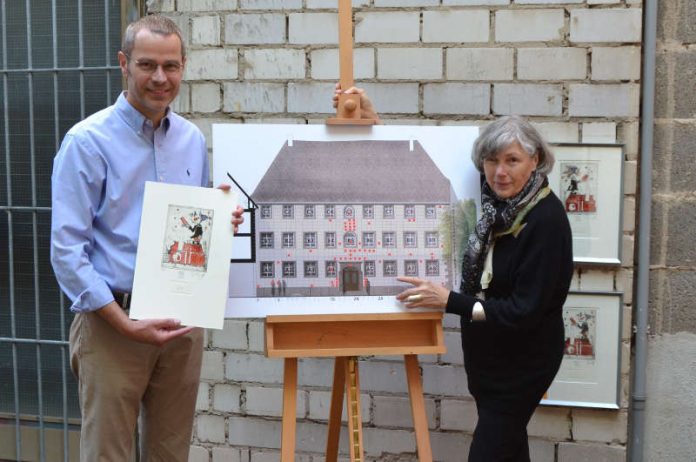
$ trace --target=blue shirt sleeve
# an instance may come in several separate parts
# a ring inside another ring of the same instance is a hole
[[[93,220],[102,200],[106,171],[105,161],[96,153],[91,152],[86,143],[77,136],[67,134],[54,161],[52,180],[52,203],[51,260],[56,276],[61,288],[73,302],[71,310],[77,312],[92,311],[100,308],[114,300],[111,290],[108,285],[95,269],[89,259],[94,247]]]

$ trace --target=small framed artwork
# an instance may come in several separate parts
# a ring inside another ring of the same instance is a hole
[[[130,310],[130,317],[134,319],[173,318],[180,320],[183,325],[222,329],[227,298],[227,285],[229,277],[229,256],[232,250],[233,229],[231,223],[231,215],[237,204],[238,193],[217,189],[151,182],[146,182]]]
[[[573,235],[573,254],[575,263],[610,264],[620,264],[621,258],[622,207],[623,177],[623,146],[611,144],[558,144],[551,146],[556,158],[555,166],[548,176],[550,186],[562,202],[568,215]]]
[[[619,408],[618,395],[620,351],[620,335],[622,296],[618,293],[570,293],[563,308],[563,317],[565,329],[564,357],[559,371],[541,404],[552,405],[615,409]]]

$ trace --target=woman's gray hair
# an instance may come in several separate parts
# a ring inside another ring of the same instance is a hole
[[[512,115],[499,118],[485,127],[475,142],[472,154],[472,161],[480,172],[484,172],[483,165],[484,161],[495,157],[497,153],[516,141],[531,156],[538,155],[537,171],[545,175],[549,173],[553,167],[555,160],[554,156],[546,142],[537,130],[525,119],[519,116]]]
[[[146,29],[155,34],[166,36],[174,34],[179,38],[181,45],[181,55],[183,60],[186,55],[185,45],[182,36],[181,31],[174,21],[166,17],[158,15],[147,15],[129,24],[124,34],[121,47],[121,51],[129,58],[135,46],[135,40],[137,35],[142,29]]]

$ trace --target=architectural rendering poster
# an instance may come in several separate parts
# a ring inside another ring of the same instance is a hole
[[[564,357],[559,371],[542,404],[550,404],[618,409],[618,384],[621,298],[620,294],[570,293],[563,309],[563,316],[565,327],[565,338]]]
[[[622,166],[623,162],[622,147],[618,145],[594,145],[565,144],[552,146],[557,161],[549,177],[549,184],[564,204],[572,228],[574,262],[620,264],[622,201]]]
[[[238,204],[238,193],[226,192],[216,189],[147,182],[142,215],[131,306],[130,317],[135,319],[154,318],[175,318],[185,325],[222,329],[227,298],[227,282],[229,278],[229,254],[232,250],[232,237],[231,214]]]
[[[227,317],[262,317],[273,314],[396,312],[406,310],[393,296],[407,287],[396,276],[418,276],[455,289],[459,286],[462,247],[475,223],[480,193],[480,177],[470,159],[471,148],[478,133],[477,127],[376,126],[372,127],[309,125],[238,125],[220,124],[213,126],[214,183],[236,183],[241,203],[252,211],[246,217],[244,233],[249,235],[246,245],[235,245],[230,274]]]

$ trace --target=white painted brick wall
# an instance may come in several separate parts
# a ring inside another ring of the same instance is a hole
[[[463,400],[443,399],[440,405],[441,409],[440,426],[443,430],[458,430],[462,431],[473,432],[478,419],[477,414],[476,405],[473,400]]]
[[[557,47],[559,48],[519,48],[517,58],[517,77],[521,80],[581,80],[587,77],[587,51],[583,48]]]
[[[196,12],[203,11],[217,11],[234,9],[238,6],[237,0],[177,0],[177,11],[182,12],[192,11]]]
[[[563,90],[561,85],[538,84],[494,84],[493,113],[502,115],[509,114],[514,114],[530,116],[560,116],[562,112],[562,96]]]
[[[557,143],[577,143],[579,140],[579,123],[555,122],[534,122],[533,125],[548,142]]]
[[[247,447],[270,448],[278,449],[280,446],[280,438],[281,422],[277,420],[273,421],[252,417],[231,416],[229,419],[228,443],[232,445]]]
[[[302,8],[302,0],[239,0],[240,8],[244,10],[293,10]]]
[[[488,42],[490,31],[489,10],[471,10],[447,10],[443,11],[437,10],[423,12],[423,42],[453,42],[457,43],[478,42]]]
[[[444,6],[448,6],[453,5],[457,6],[464,5],[462,6],[481,5],[509,5],[511,2],[511,0],[442,0]]]
[[[489,81],[512,80],[514,69],[513,59],[515,51],[511,48],[451,48],[446,51],[447,71],[447,80]]]
[[[626,450],[624,447],[600,445],[594,444],[562,442],[558,446],[558,462],[598,461],[607,462],[624,462],[626,459]]]
[[[331,402],[331,392],[327,391],[309,390],[308,406],[309,410],[308,417],[313,420],[322,420],[327,421],[329,417]],[[370,421],[371,398],[369,394],[361,392],[360,397],[361,421],[365,423]],[[346,401],[345,396],[343,400],[342,417],[342,421],[347,423],[347,414]]]
[[[194,80],[214,80],[235,79],[238,75],[238,54],[236,49],[207,49],[205,50],[189,50],[187,54],[187,59],[185,67],[184,79],[189,81]]]
[[[199,414],[195,420],[196,437],[200,442],[225,443],[225,419],[223,416],[213,415],[205,415]]]
[[[571,431],[571,425],[570,412],[568,409],[549,406],[539,406],[531,418],[527,428],[529,436],[546,437],[552,438],[558,440],[569,440],[572,438]]]
[[[267,358],[261,355],[254,354],[234,353],[229,353],[226,358],[225,369],[226,371],[225,378],[234,381],[262,382],[274,384],[278,384],[282,383],[283,369],[283,361],[279,359],[275,359]]]
[[[197,394],[196,407],[196,411],[203,410],[208,410],[210,406],[210,388],[209,384],[205,382],[200,382]]]
[[[245,65],[244,70],[244,79],[300,79],[305,77],[305,52],[301,50],[276,48],[278,49],[246,49],[244,52]]]
[[[441,356],[441,362],[454,365],[463,365],[463,353],[461,341],[461,333],[458,331],[444,331],[444,339],[447,352]]]
[[[217,83],[203,83],[199,84],[195,83],[191,85],[191,92],[192,108],[193,112],[216,112],[220,110],[221,104],[220,105],[221,99],[220,85]]]
[[[291,113],[335,113],[335,109],[333,109],[331,99],[335,86],[335,82],[325,83],[290,83],[287,89],[288,101],[287,110]],[[319,98],[318,95],[327,95],[327,98]]]
[[[374,396],[374,426],[413,428],[413,420],[409,397],[382,396]],[[428,423],[429,428],[433,429],[436,425],[436,418],[437,412],[435,400],[431,399],[425,399],[426,418]]]
[[[464,115],[468,114],[485,115],[490,112],[490,84],[435,83],[424,85],[423,94],[423,111],[427,114],[441,114]]]
[[[220,383],[213,386],[213,395],[212,406],[214,411],[219,412],[228,412],[233,413],[240,412],[241,408],[241,396],[242,392],[240,386],[235,384]]]
[[[338,21],[336,13],[293,13],[289,15],[289,42],[293,44],[338,44]]]
[[[245,391],[246,399],[244,408],[249,415],[281,417],[283,408],[283,388],[274,388],[254,386],[247,386]],[[306,414],[306,393],[303,391],[298,391],[296,395],[296,418],[304,418]]]
[[[201,16],[192,18],[191,26],[192,30],[191,35],[191,43],[194,45],[220,45],[220,18],[216,15],[214,16]]]
[[[637,8],[621,9],[576,9],[571,11],[570,26],[570,41],[575,42],[617,42],[621,43],[632,42],[640,42],[641,36],[642,10]]]
[[[590,122],[582,124],[582,143],[616,143],[616,123],[612,122]],[[635,188],[626,190],[635,190]]]
[[[250,352],[263,352],[265,348],[265,327],[263,321],[251,321],[248,328],[249,348]]]
[[[571,84],[569,95],[569,112],[570,116],[585,117],[637,117],[639,113],[640,86],[636,84],[598,84],[594,85],[586,84]]]
[[[277,13],[260,13],[258,14],[247,13],[243,14],[230,14],[225,16],[225,30],[224,41],[228,44],[271,44],[284,43],[286,40],[286,19],[285,15]]]
[[[414,42],[419,42],[420,34],[419,26],[420,18],[418,12],[371,12],[367,13],[355,13],[355,42],[360,43],[383,42],[393,43]]]
[[[439,0],[374,0],[374,5],[377,7],[416,7],[439,6]]]
[[[249,462],[248,455],[248,451],[242,451],[236,448],[218,447],[212,447],[212,462]]]
[[[579,409],[573,409],[572,414],[572,431],[574,440],[579,441],[592,441],[610,443],[625,443],[627,438],[627,411]]]
[[[433,365],[421,365],[422,372],[423,388],[425,394],[452,396],[469,396],[467,385],[466,374],[463,367],[457,366]]]
[[[640,79],[641,65],[641,52],[640,47],[631,47],[624,46],[620,47],[592,47],[592,80],[636,80]]]
[[[197,446],[190,446],[189,451],[188,462],[209,462],[210,455],[207,449],[203,447]]]
[[[266,112],[284,112],[286,104],[285,89],[285,84],[275,83],[247,82],[229,82],[224,84],[224,97],[223,108],[225,112],[235,113],[236,112],[249,112],[253,113]]]
[[[442,69],[443,57],[442,59],[443,52],[441,48],[377,48],[377,77],[381,79],[392,80],[392,79],[429,80],[442,79],[443,75]]]
[[[212,345],[214,348],[231,349],[245,349],[248,347],[247,336],[247,325],[246,321],[240,320],[236,320],[226,319],[222,330],[212,330]]]
[[[372,456],[379,456],[385,453],[398,454],[406,452],[414,452],[416,444],[414,434],[410,431],[385,429],[365,427],[363,429],[363,437],[365,453]]]
[[[495,41],[500,42],[550,42],[562,40],[565,20],[563,9],[517,9],[515,10],[500,10],[495,13]]]
[[[319,80],[332,80],[337,81],[340,75],[339,70],[339,50],[335,48],[313,50],[310,54],[311,66],[311,78]],[[370,79],[375,77],[375,50],[372,48],[354,48],[353,61],[354,71],[353,75],[355,79]]]
[[[220,351],[214,351],[206,350],[203,352],[201,372],[201,379],[205,380],[218,381],[223,380],[224,376],[224,354]]]
[[[389,84],[373,83],[359,83],[368,93],[381,114],[398,113],[414,113],[419,111],[419,95],[417,83],[393,83]]]

